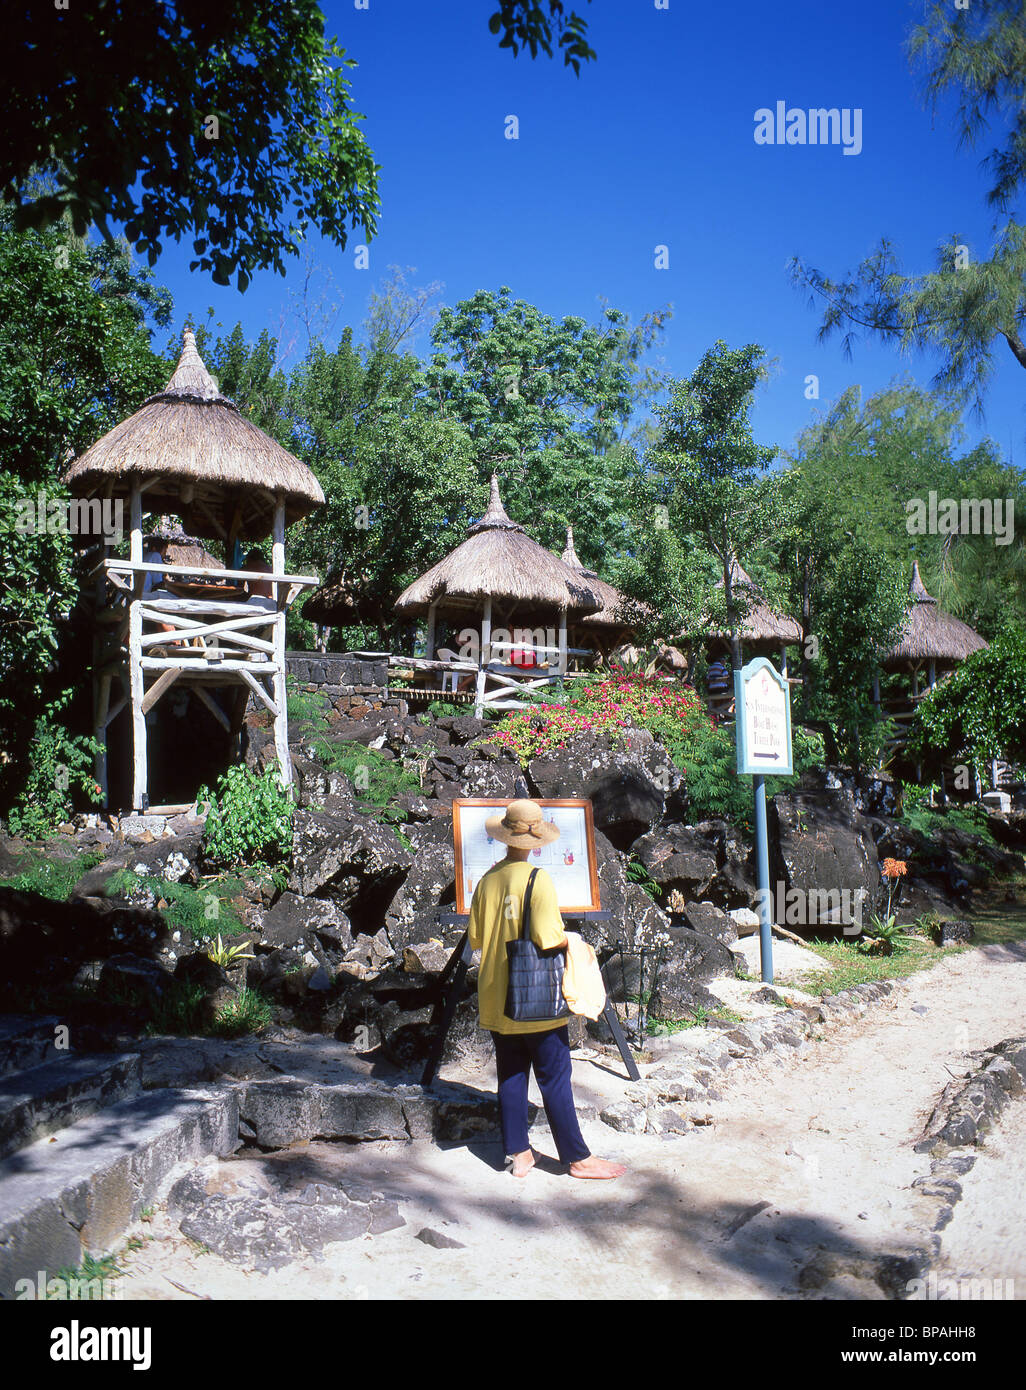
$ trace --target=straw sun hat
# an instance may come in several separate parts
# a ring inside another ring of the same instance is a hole
[[[511,847],[521,849],[533,849],[556,840],[560,833],[559,828],[553,824],[545,821],[542,808],[534,801],[522,799],[511,802],[503,815],[488,818],[485,823],[488,834]]]

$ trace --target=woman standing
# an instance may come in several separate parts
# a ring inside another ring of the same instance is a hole
[[[529,800],[511,801],[504,815],[487,819],[487,833],[507,846],[507,856],[483,875],[474,892],[470,913],[469,938],[471,949],[481,951],[478,984],[480,1027],[490,1030],[495,1045],[501,1124],[506,1155],[512,1155],[513,1176],[524,1177],[536,1161],[528,1140],[528,1080],[533,1066],[560,1160],[568,1165],[571,1177],[610,1180],[624,1174],[626,1167],[591,1155],[581,1133],[572,1096],[569,1039],[566,1025],[560,1019],[518,1022],[505,1016],[508,973],[506,945],[519,935],[523,900],[532,867],[528,862],[530,852],[558,838],[559,827],[544,821],[542,807]],[[567,940],[558,907],[555,885],[546,870],[538,868],[530,904],[531,937],[540,949],[564,947]]]

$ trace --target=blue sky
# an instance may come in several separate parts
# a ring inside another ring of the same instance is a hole
[[[486,27],[494,0],[425,5],[424,0],[370,0],[366,11],[339,0],[326,4],[327,26],[360,64],[352,73],[353,98],[381,171],[382,212],[367,271],[355,270],[352,250],[314,243],[343,303],[332,336],[364,320],[368,293],[394,264],[416,267],[415,283],[444,282],[443,303],[504,284],[551,315],[598,318],[600,294],[635,318],[670,301],[675,311],[659,353],[666,371],[686,376],[713,341],[761,343],[774,363],[773,376],[758,395],[754,421],[758,440],[789,449],[801,428],[854,382],[868,395],[904,373],[926,386],[939,363],[863,340],[846,360],[839,338],[817,343],[819,316],[789,281],[785,267],[792,254],[833,275],[853,269],[885,233],[895,242],[906,270],[931,270],[937,245],[956,231],[975,256],[989,254],[993,222],[979,161],[1000,135],[976,151],[958,148],[951,110],[930,113],[902,46],[923,5],[877,0],[831,6],[820,0],[740,0],[721,6],[674,0],[662,11],[650,0],[594,0],[585,10],[596,58],[577,78],[559,62],[502,52]],[[244,295],[188,272],[189,245],[168,246],[155,271],[175,295],[176,319],[204,319],[209,305],[226,331],[240,319],[248,336],[277,329],[298,274],[259,273]],[[782,100],[789,106],[862,109],[862,152],[850,157],[838,146],[759,146],[754,141],[754,112]],[[1026,458],[1022,371],[1001,343],[982,424],[967,416],[967,444],[988,433],[1020,467]],[[820,401],[805,398],[807,375],[819,377]],[[504,139],[505,118],[519,119],[519,140]],[[658,245],[669,248],[669,270],[654,268]]]

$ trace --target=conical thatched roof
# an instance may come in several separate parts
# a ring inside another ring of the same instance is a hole
[[[510,519],[501,502],[497,477],[492,475],[489,507],[482,518],[468,528],[468,539],[406,589],[395,602],[396,611],[411,615],[425,612],[434,601],[439,603],[439,612],[479,609],[486,596],[534,610],[557,610],[564,607],[576,615],[598,611],[603,602],[592,590],[594,584],[528,536],[524,528]]]
[[[568,525],[566,543],[562,558],[564,563],[586,580],[588,586],[601,601],[602,608],[578,620],[583,625],[601,627],[630,629],[631,623],[622,614],[624,596],[613,586],[598,577],[597,572],[586,568],[579,559],[575,549],[572,525]]]
[[[775,612],[766,603],[759,588],[734,558],[731,562],[730,571],[732,590],[747,590],[750,597],[750,606],[738,629],[738,635],[742,642],[773,642],[779,645],[798,645],[802,639],[801,629],[798,623],[787,615]],[[707,629],[708,635],[727,639],[732,635],[728,629]],[[724,583],[722,579],[714,586],[718,589],[724,589]]]
[[[101,495],[127,501],[134,481],[154,480],[143,495],[146,510],[181,514],[189,530],[205,538],[226,536],[238,509],[237,534],[244,539],[260,539],[271,533],[276,493],[284,495],[287,524],[325,501],[320,485],[310,469],[240,413],[235,404],[222,395],[196,350],[194,334],[187,328],[177,368],[164,390],[149,397],[138,411],[91,446],[68,469],[64,478],[76,496]]]
[[[897,642],[885,654],[882,660],[884,667],[891,668],[932,660],[942,665],[955,665],[973,652],[985,648],[989,645],[970,627],[940,608],[934,598],[926,590],[918,570],[918,561],[914,560],[909,592],[914,601]]]

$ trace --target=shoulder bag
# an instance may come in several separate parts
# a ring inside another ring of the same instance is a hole
[[[533,1021],[552,1020],[569,1016],[570,1010],[563,995],[562,984],[565,965],[565,947],[541,949],[532,941],[530,933],[530,906],[535,877],[539,871],[535,868],[530,873],[523,901],[520,928],[517,937],[506,944],[509,974],[505,1011],[506,1016],[515,1021]]]

